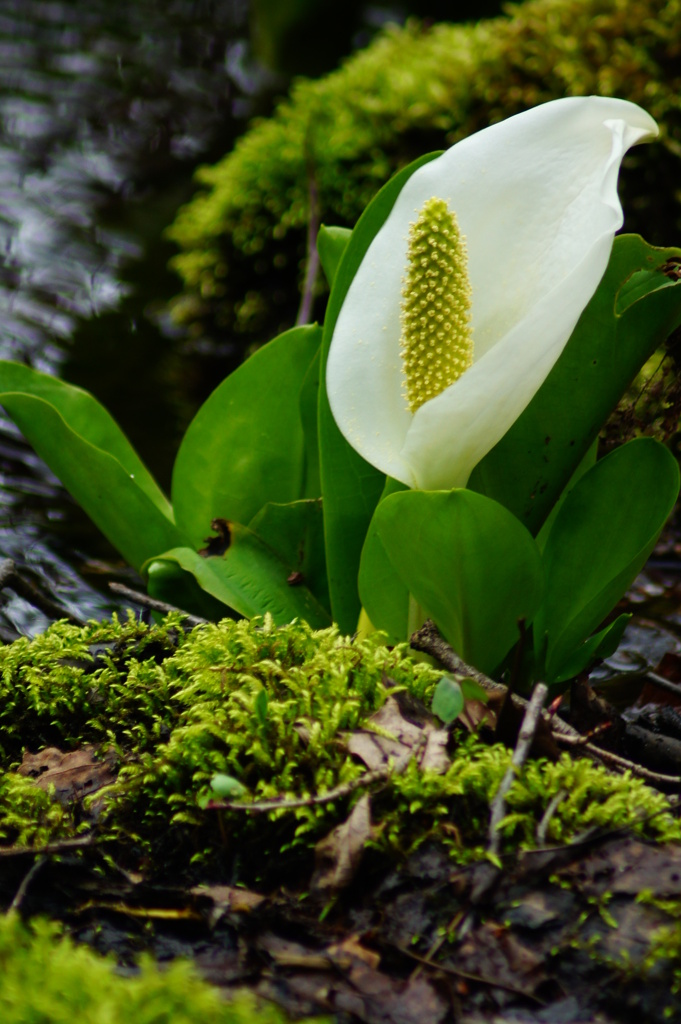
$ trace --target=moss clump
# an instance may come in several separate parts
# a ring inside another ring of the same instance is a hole
[[[160,626],[148,627],[133,621],[91,624],[81,630],[59,623],[39,638],[0,649],[4,752],[0,782],[0,842],[31,847],[93,829],[99,838],[116,842],[120,858],[133,866],[188,872],[193,861],[220,871],[241,861],[241,877],[253,881],[278,868],[281,856],[294,847],[304,869],[306,850],[346,816],[363,791],[361,787],[332,802],[256,815],[207,809],[203,799],[215,774],[228,774],[242,785],[245,800],[305,798],[360,779],[366,768],[347,753],[347,735],[370,725],[368,720],[390,695],[404,690],[428,706],[441,672],[412,658],[405,645],[388,650],[376,635],[360,641],[340,636],[335,628],[317,632],[300,622],[277,630],[270,620],[230,621],[183,632],[174,616]],[[483,856],[491,798],[509,764],[510,752],[501,746],[452,737],[450,769],[440,776],[415,765],[372,788],[373,845],[393,859],[409,853],[428,839],[436,839],[458,863]],[[629,826],[659,840],[681,838],[681,829],[668,813],[667,799],[636,780],[613,776],[587,761],[574,761],[566,755],[557,764],[530,762],[512,787],[502,831],[505,851],[534,845],[537,824],[555,793],[567,794],[551,819],[548,841],[566,841],[589,826]],[[122,767],[116,783],[95,795],[96,807],[62,806],[14,770],[25,746],[34,753],[49,743],[68,750],[96,741],[116,748]],[[97,639],[98,661],[92,662],[92,637]],[[13,702],[16,723],[3,706]]]
[[[681,826],[672,814],[666,797],[627,775],[615,776],[585,759],[576,760],[564,753],[556,764],[538,760],[529,762],[519,774],[507,798],[507,813],[500,825],[504,851],[537,847],[537,827],[552,799],[560,792],[564,797],[549,821],[545,842],[564,844],[591,827],[610,829],[624,827],[660,841],[681,840]],[[448,850],[453,859],[461,863],[484,857],[490,803],[511,761],[512,753],[500,745],[486,746],[472,738],[457,750],[447,774],[420,773],[413,764],[390,783],[389,810],[385,817],[379,841],[381,847],[408,853],[428,839],[434,839]]]
[[[174,826],[178,843],[184,833],[201,857],[238,851],[246,843],[257,840],[261,858],[300,843],[310,844],[337,821],[344,808],[330,804],[299,808],[294,813],[272,812],[268,820],[235,814],[224,820],[200,808],[198,798],[217,772],[237,778],[252,799],[300,799],[358,779],[365,769],[346,753],[347,735],[361,727],[392,691],[405,690],[427,703],[442,673],[413,661],[405,644],[388,651],[377,636],[359,641],[340,636],[336,627],[316,632],[301,622],[276,630],[270,621],[225,622],[199,627],[163,668],[179,717],[167,742],[141,756],[123,771],[113,795],[116,808],[112,818],[139,843],[151,843],[170,826]]]
[[[128,1024],[132,1021],[148,1024],[194,1024],[198,1021],[214,1024],[284,1024],[289,1019],[272,1004],[257,1003],[248,993],[241,993],[231,1002],[225,1002],[217,990],[200,981],[188,963],[176,961],[162,971],[148,958],[142,959],[137,976],[125,977],[116,974],[114,961],[102,957],[62,936],[57,926],[44,920],[34,920],[28,929],[15,913],[0,918],[0,1020],[5,1024],[102,1024]],[[315,1018],[316,1024],[324,1024],[323,1018]]]
[[[155,744],[172,726],[176,717],[161,664],[186,639],[179,616],[169,617],[163,626],[150,627],[136,621],[131,612],[127,621],[90,622],[83,629],[60,622],[32,641],[23,638],[0,648],[0,760],[6,765],[21,758],[24,747],[34,752],[43,747],[107,742],[142,749]]]
[[[310,177],[314,178],[323,222],[353,226],[367,202],[394,172],[422,153],[447,146],[482,127],[537,104],[561,96],[595,94],[623,97],[643,105],[661,124],[661,145],[643,147],[628,158],[623,184],[627,229],[639,231],[652,243],[669,244],[681,222],[678,185],[681,153],[681,0],[530,0],[508,8],[509,15],[467,26],[440,24],[424,29],[414,22],[401,29],[389,27],[364,51],[350,58],[340,70],[318,81],[298,81],[272,118],[257,123],[222,162],[199,170],[198,180],[206,188],[179,214],[169,233],[182,250],[173,263],[185,281],[185,291],[174,312],[197,332],[223,337],[226,331],[241,333],[245,343],[265,341],[294,320],[309,211]]]

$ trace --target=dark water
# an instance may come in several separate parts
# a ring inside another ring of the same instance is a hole
[[[168,482],[172,456],[188,412],[176,380],[189,372],[182,362],[182,343],[161,311],[178,285],[165,268],[170,251],[161,231],[192,193],[192,172],[198,163],[218,159],[254,112],[268,83],[245,60],[248,6],[241,0],[0,0],[0,357],[20,360],[91,389],[112,411],[165,486]],[[112,563],[122,579],[127,570],[6,420],[0,421],[0,557],[11,557],[32,577],[80,615],[101,617],[117,606],[105,591]],[[6,591],[0,595],[0,626],[31,632],[44,627],[46,619]]]

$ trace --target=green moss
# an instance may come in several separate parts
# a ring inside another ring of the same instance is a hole
[[[629,776],[616,776],[586,760],[563,754],[556,764],[540,760],[529,762],[518,775],[507,798],[507,813],[499,826],[503,837],[502,850],[535,849],[537,826],[553,797],[560,792],[564,797],[549,822],[546,837],[548,843],[565,843],[592,827],[613,828],[626,827],[660,841],[681,839],[681,827],[670,811],[666,797]],[[500,745],[486,746],[473,739],[460,746],[446,775],[422,774],[413,765],[391,783],[391,807],[386,815],[381,844],[407,853],[427,839],[434,838],[449,851],[453,859],[461,862],[484,857],[490,803],[510,763],[512,753]]]
[[[292,322],[296,310],[309,208],[309,179],[313,176],[324,222],[352,226],[377,189],[397,170],[422,153],[441,148],[493,122],[558,96],[594,94],[617,96],[642,104],[662,125],[661,145],[643,147],[627,158],[623,188],[628,230],[639,230],[652,243],[670,244],[681,223],[679,180],[681,149],[681,0],[532,0],[509,8],[509,15],[469,26],[439,24],[426,29],[413,22],[403,29],[389,27],[364,51],[350,58],[338,71],[318,81],[299,80],[272,118],[255,124],[223,161],[199,171],[198,180],[205,188],[179,214],[169,233],[182,249],[173,264],[186,282],[175,313],[198,333],[241,332],[246,343],[264,341]]]
[[[88,626],[81,630],[59,623],[38,639],[0,648],[0,702],[4,747],[0,788],[0,842],[34,846],[84,830],[75,814],[13,771],[25,746],[33,752],[50,743],[69,751],[91,741],[116,746],[123,764],[117,782],[93,798],[105,808],[91,826],[103,840],[116,841],[120,856],[131,864],[187,872],[192,862],[216,865],[242,860],[242,877],[255,881],[266,870],[277,870],[280,857],[293,848],[303,855],[350,811],[363,789],[332,802],[256,815],[205,809],[202,800],[215,773],[231,775],[244,786],[246,800],[305,798],[360,779],[366,769],[346,752],[347,735],[363,727],[390,694],[402,689],[428,705],[441,672],[413,659],[405,644],[388,650],[376,635],[361,641],[342,637],[334,627],[317,633],[301,622],[277,630],[268,619],[204,625],[185,635],[172,616],[161,626],[148,627],[133,621]],[[490,801],[509,763],[510,751],[471,737],[453,743],[451,768],[443,775],[422,771],[415,765],[372,788],[373,842],[377,850],[395,860],[433,838],[459,863],[484,855]],[[681,829],[668,812],[667,799],[634,779],[611,775],[587,761],[563,756],[556,765],[536,760],[525,767],[512,787],[502,830],[504,851],[535,846],[537,824],[555,793],[566,794],[549,822],[548,841],[565,842],[589,826],[630,827],[657,840],[680,839]],[[109,645],[87,673],[92,641]]]
[[[32,641],[23,638],[0,648],[0,758],[5,765],[20,760],[24,748],[34,751],[46,746],[74,746],[80,743],[104,742],[144,748],[157,742],[160,735],[171,727],[176,717],[168,692],[166,677],[161,667],[162,659],[173,652],[185,639],[179,616],[169,617],[162,627],[149,627],[136,621],[131,613],[127,621],[90,622],[83,629],[59,622]]]
[[[231,1002],[226,1002],[216,989],[200,981],[188,963],[176,961],[162,971],[148,958],[142,959],[137,976],[125,977],[116,974],[115,963],[73,943],[61,935],[57,926],[43,920],[34,920],[27,929],[15,913],[0,918],[0,1020],[5,1024],[106,1024],[192,1024],[199,1021],[209,1024],[284,1024],[289,1019],[273,1005],[260,1003],[247,993],[241,993]],[[314,1018],[320,1024],[324,1024],[323,1018]]]

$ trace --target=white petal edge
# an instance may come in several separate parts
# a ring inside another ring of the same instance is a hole
[[[541,308],[551,292],[550,310],[556,311],[557,293],[570,283],[576,267],[582,266],[581,287],[574,295],[573,310],[563,310],[563,325],[572,322],[568,334],[553,331],[542,357],[532,356],[544,374],[531,373],[520,388],[523,404],[494,387],[499,416],[506,423],[491,447],[522,410],[550,370],[607,265],[612,238],[622,219],[616,185],[621,158],[628,147],[657,133],[657,126],[645,111],[627,101],[595,97],[558,99],[516,116],[469,137],[414,173],[402,190],[386,222],[372,242],[348,292],[336,324],[327,367],[327,389],[333,414],[347,440],[374,466],[410,486],[425,486],[423,479],[439,478],[441,486],[452,486],[442,465],[436,472],[420,467],[419,449],[429,422],[442,424],[441,411],[427,406],[450,406],[449,393],[458,393],[470,416],[487,421],[482,411],[470,408],[481,374],[472,367],[450,390],[412,416],[405,404],[399,347],[401,290],[405,267],[408,226],[424,202],[434,194],[447,198],[467,236],[473,296],[473,323],[476,366],[490,349],[515,335],[517,327],[545,326]],[[472,453],[481,451],[470,430],[465,448]],[[458,482],[470,472],[470,468],[451,467]],[[479,437],[490,437],[489,425],[480,426]]]

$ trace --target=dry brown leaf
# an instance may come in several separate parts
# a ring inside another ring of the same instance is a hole
[[[54,786],[55,798],[64,805],[81,799],[113,783],[116,779],[113,770],[116,760],[116,754],[110,750],[103,753],[95,746],[89,745],[65,754],[55,747],[46,748],[36,754],[25,753],[22,762],[17,769],[18,774],[31,778],[38,787],[47,791]]]
[[[391,694],[380,709],[368,720],[367,725],[373,727],[353,733],[348,742],[348,750],[363,761],[371,771],[386,767],[392,763],[395,773],[401,773],[414,756],[423,769],[445,772],[451,763],[446,751],[448,734],[446,730],[438,728],[434,720],[424,712],[417,716],[414,711],[410,719],[406,718],[397,699]]]
[[[368,949],[362,945],[357,936],[351,934],[341,942],[332,944],[326,951],[331,961],[339,967],[350,967],[353,960],[360,960],[372,969],[378,969],[380,962],[380,955],[374,951]]]
[[[472,733],[477,733],[483,723],[493,730],[496,728],[497,718],[495,711],[482,701],[472,698],[465,701],[464,707],[457,719]]]
[[[362,857],[364,847],[371,834],[370,796],[366,793],[358,802],[345,822],[333,829],[328,835],[318,842],[315,848],[315,871],[311,882],[312,888],[337,890],[347,887],[353,880]]]
[[[225,885],[201,885],[190,888],[190,893],[195,896],[208,898],[213,902],[212,918],[216,920],[225,913],[249,913],[257,907],[265,900],[264,896],[252,891]]]
[[[302,968],[313,971],[323,971],[329,968],[331,962],[325,952],[304,945],[271,932],[267,932],[258,937],[257,944],[258,948],[267,952],[277,966],[281,967]]]
[[[322,955],[295,945],[272,936],[265,945],[278,967],[299,968],[304,970],[288,970],[285,976],[277,975],[276,980],[262,979],[257,990],[260,994],[283,1004],[289,1013],[299,1016],[321,1011],[349,1014],[366,1024],[441,1024],[450,1009],[449,1002],[429,980],[421,976],[412,976],[407,981],[379,971],[367,961],[365,949],[356,957],[348,943],[343,943],[344,950],[342,957],[334,957],[331,946],[327,954]],[[324,960],[333,964],[333,971],[324,970]]]

